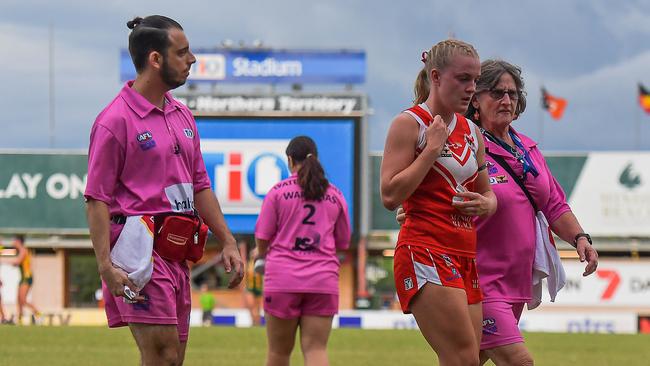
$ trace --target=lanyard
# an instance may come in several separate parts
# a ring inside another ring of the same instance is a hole
[[[527,174],[530,173],[536,178],[539,174],[539,173],[534,165],[529,153],[518,136],[511,131],[511,128],[508,133],[517,147],[512,147],[504,141],[498,138],[488,131],[482,128],[481,131],[489,140],[498,144],[507,151],[511,153],[514,158],[521,164],[522,164],[523,170],[522,180],[526,180]]]

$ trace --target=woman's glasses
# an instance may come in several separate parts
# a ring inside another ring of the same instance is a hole
[[[513,101],[517,101],[519,98],[519,93],[517,90],[497,89],[492,89],[487,91],[491,98],[495,100],[499,100],[503,99],[506,94],[507,94],[510,100]]]

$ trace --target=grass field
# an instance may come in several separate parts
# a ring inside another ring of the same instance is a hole
[[[126,328],[112,330],[102,327],[30,327],[0,326],[0,365],[46,365],[50,366],[101,365],[138,365],[138,355],[135,344]],[[527,343],[538,365],[591,365],[622,365],[627,366],[650,365],[650,335],[547,334],[543,333],[526,334]],[[330,341],[329,352],[331,365],[384,366],[437,365],[436,357],[417,330],[378,330],[334,329]],[[229,365],[234,366],[263,365],[266,351],[264,328],[234,328],[212,327],[208,328],[192,328],[187,352],[185,365]],[[299,348],[295,348],[291,365],[303,365]]]

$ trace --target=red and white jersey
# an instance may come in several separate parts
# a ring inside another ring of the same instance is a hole
[[[474,191],[474,182],[478,174],[478,165],[476,157],[478,146],[478,138],[474,124],[459,114],[455,114],[451,122],[448,126],[449,136],[441,153],[423,180],[414,192],[403,204],[406,215],[406,219],[400,231],[397,247],[404,245],[417,245],[435,248],[449,254],[468,256],[476,256],[476,234],[472,216],[464,216],[451,205],[453,198],[457,192],[465,190]],[[425,130],[433,119],[427,105],[423,103],[404,111],[416,119],[419,125],[419,131],[416,149],[416,156],[422,151],[426,144]]]

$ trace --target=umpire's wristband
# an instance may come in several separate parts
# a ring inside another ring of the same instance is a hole
[[[592,240],[590,235],[586,233],[578,233],[574,238],[573,245],[576,249],[577,247],[577,241],[581,238],[583,237],[586,238],[590,245],[592,245]]]

